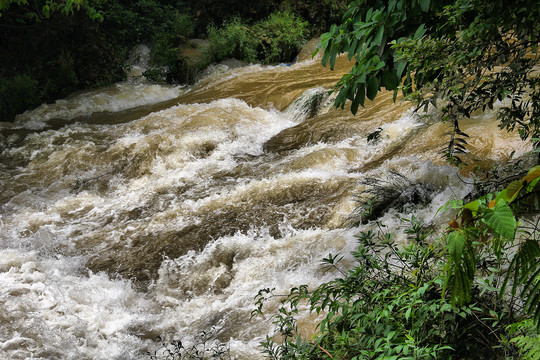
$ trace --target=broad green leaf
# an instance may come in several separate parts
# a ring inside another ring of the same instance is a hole
[[[537,166],[533,167],[528,171],[528,172],[526,176],[522,178],[521,183],[526,182],[526,184],[528,184],[527,188],[527,192],[531,192],[534,188],[540,179],[540,165]]]
[[[505,190],[506,190],[506,196],[505,200],[508,202],[512,202],[516,197],[522,188],[523,186],[521,181],[516,180],[510,183]]]
[[[394,90],[398,87],[398,82],[393,72],[387,70],[383,72],[382,77],[382,82],[386,89],[389,90]]]
[[[358,39],[356,38],[352,41],[350,46],[348,50],[347,51],[348,53],[348,57],[349,61],[353,58],[356,52],[356,50],[358,43]]]
[[[503,200],[499,200],[496,205],[493,209],[487,209],[484,214],[485,224],[490,228],[496,233],[500,235],[504,238],[510,239],[513,238],[517,226],[517,222],[511,209]]]
[[[414,39],[416,40],[420,38],[426,33],[426,29],[424,25],[425,24],[421,24],[416,31],[414,35]]]
[[[351,112],[352,112],[354,116],[357,112],[359,105],[363,105],[361,106],[364,107],[365,97],[365,84],[361,83],[357,85],[357,89],[356,94],[353,101],[352,100],[351,108]]]
[[[540,177],[535,178],[537,179],[532,180],[528,187],[527,188],[527,192],[529,193],[533,191],[535,187],[538,183],[540,181]]]
[[[538,170],[540,170],[540,165],[538,165],[533,167],[528,171],[528,175]]]
[[[378,91],[378,86],[379,86],[377,78],[375,76],[371,76],[367,83],[367,95],[368,99],[373,100],[374,100]]]
[[[321,61],[322,65],[325,67],[327,66],[330,55],[330,52],[327,47],[326,49],[325,47]]]
[[[463,249],[465,244],[465,237],[462,231],[454,231],[448,234],[448,250],[451,258],[455,263],[459,263],[462,256]]]
[[[508,189],[504,189],[498,193],[493,201],[495,206],[497,204],[499,200],[501,200],[505,202],[508,202],[508,197],[509,197],[508,193]],[[492,206],[491,206],[489,207],[494,207]]]
[[[362,107],[364,107],[365,102],[366,88],[364,83],[360,83],[358,86],[357,96],[359,97],[359,102]]]
[[[425,12],[429,11],[430,4],[430,0],[421,0],[420,3],[420,5],[423,11]]]
[[[376,66],[374,70],[375,71],[377,71],[384,67],[386,65],[384,61],[380,61],[380,59]]]
[[[381,25],[379,28],[374,40],[374,43],[377,45],[381,45],[384,34],[384,30],[385,30],[384,26]]]
[[[479,208],[479,201],[477,200],[470,202],[464,205],[463,208],[471,210],[473,214],[473,216],[475,215]]]
[[[394,9],[396,5],[397,0],[390,0],[388,3],[388,11],[391,13]]]
[[[330,69],[333,70],[334,70],[334,68],[336,60],[338,50],[336,46],[334,45],[333,44],[330,53],[330,60],[329,58],[330,65]]]

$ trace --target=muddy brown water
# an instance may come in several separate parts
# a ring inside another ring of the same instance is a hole
[[[434,192],[431,204],[410,210],[429,224],[442,220],[434,214],[450,198],[466,194],[471,187],[457,178],[457,170],[445,164],[439,153],[448,127],[435,116],[412,115],[408,103],[392,103],[392,93],[381,93],[354,117],[348,109],[334,109],[328,92],[350,65],[344,57],[339,59],[335,71],[329,71],[304,54],[291,66],[215,66],[193,87],[166,87],[133,80],[105,89],[82,93],[20,116],[15,124],[0,124],[0,301],[0,359],[142,359],[160,346],[155,337],[190,340],[201,331],[212,328],[218,338],[230,344],[231,353],[238,359],[262,359],[258,344],[272,329],[271,320],[250,318],[254,296],[260,288],[276,288],[276,293],[287,293],[290,287],[305,283],[312,287],[337,275],[321,270],[319,261],[329,253],[346,255],[355,248],[355,235],[364,228],[348,228],[343,225],[355,206],[352,196],[363,188],[357,182],[365,176],[383,177],[393,169],[414,180],[431,184]],[[490,113],[478,115],[461,126],[471,136],[469,161],[487,165],[504,159],[514,149],[519,156],[530,149],[515,136],[499,131]],[[390,231],[401,226],[392,212],[379,219]],[[313,328],[316,318],[307,315],[299,321],[307,334]],[[367,142],[367,135],[382,128],[379,141]]]

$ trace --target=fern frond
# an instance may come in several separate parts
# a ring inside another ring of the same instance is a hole
[[[536,326],[540,331],[540,246],[537,240],[533,239],[527,239],[520,247],[518,251],[512,260],[500,291],[500,296],[503,296],[509,282],[512,278],[512,295],[516,294],[518,288],[522,288],[520,296],[525,302],[524,307],[524,311],[528,314],[533,317]]]
[[[540,360],[540,337],[535,332],[534,327],[530,319],[521,322],[512,324],[508,329],[511,337],[509,341],[515,345],[519,352],[522,360]]]
[[[450,289],[450,299],[452,303],[461,306],[471,301],[472,295],[472,289],[476,268],[476,259],[467,235],[464,231],[458,230],[449,234],[447,239],[448,241],[449,260],[446,266],[446,280],[443,291],[443,294],[449,286]]]

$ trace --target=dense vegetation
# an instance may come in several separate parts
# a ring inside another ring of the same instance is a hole
[[[16,115],[43,102],[51,102],[78,90],[99,87],[124,79],[126,75],[125,62],[128,54],[135,44],[143,42],[152,46],[152,67],[146,75],[153,80],[180,83],[194,82],[201,70],[211,63],[229,57],[236,57],[241,60],[267,63],[292,61],[306,38],[341,16],[344,10],[344,0],[326,0],[313,6],[302,0],[268,0],[247,3],[233,0],[225,1],[206,0],[195,3],[183,1],[149,0],[128,1],[124,0],[5,0],[0,3],[0,121],[12,121]],[[188,54],[193,44],[188,40],[194,37],[210,40],[209,51],[203,56],[193,57]]]
[[[276,331],[261,344],[268,357],[274,359],[443,359],[454,358],[507,359],[540,359],[540,245],[538,219],[540,197],[538,156],[534,153],[532,168],[523,170],[512,164],[502,179],[485,182],[477,188],[476,197],[467,202],[460,199],[449,201],[445,208],[453,208],[458,217],[444,231],[436,232],[413,217],[404,221],[404,232],[409,237],[407,246],[397,246],[395,236],[375,221],[372,229],[358,235],[359,247],[353,254],[356,264],[350,268],[341,268],[340,257],[330,254],[322,263],[342,274],[337,279],[313,289],[300,285],[285,296],[277,313],[273,316]],[[461,165],[467,151],[467,136],[458,126],[474,112],[497,106],[501,129],[518,130],[523,140],[537,141],[540,130],[540,81],[533,71],[538,63],[540,3],[523,0],[513,2],[466,0],[451,1],[355,0],[350,5],[339,26],[335,25],[321,37],[320,49],[324,51],[322,63],[333,68],[337,55],[345,53],[356,62],[349,74],[344,75],[334,90],[338,93],[335,104],[342,107],[350,99],[353,114],[368,99],[373,100],[382,86],[418,104],[417,110],[435,108],[434,116],[450,124],[449,139],[442,152],[450,162]],[[324,315],[312,339],[303,337],[297,329],[296,319],[306,304],[309,311]],[[361,199],[357,213],[369,217],[382,189],[378,187],[371,195]],[[271,288],[259,291],[255,315],[264,313],[264,304],[273,294]]]

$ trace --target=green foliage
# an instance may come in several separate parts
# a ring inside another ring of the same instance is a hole
[[[108,33],[109,31],[116,41],[130,46],[139,43],[152,40],[156,37],[163,37],[167,36],[171,38],[187,39],[193,35],[195,24],[191,16],[181,10],[182,4],[174,6],[169,2],[162,2],[158,0],[139,0],[135,1],[115,1],[109,2],[104,5],[105,18],[103,24]]]
[[[323,65],[334,67],[336,57],[342,53],[347,53],[349,59],[354,59],[355,63],[350,73],[343,76],[335,88],[338,93],[335,104],[342,107],[348,99],[352,101],[351,109],[355,114],[359,105],[363,105],[366,97],[373,99],[382,87],[393,91],[396,99],[399,89],[407,99],[416,101],[418,107],[427,110],[428,106],[441,107],[442,119],[450,123],[451,128],[445,154],[451,162],[461,163],[459,155],[466,152],[467,135],[460,130],[459,121],[480,109],[493,108],[496,101],[508,99],[498,111],[500,126],[510,130],[518,130],[523,139],[540,134],[540,80],[531,73],[538,60],[538,44],[540,40],[540,30],[536,21],[540,16],[540,7],[536,0],[501,1],[461,0],[451,2],[442,0],[425,0],[415,1],[393,0],[385,2],[377,0],[355,0],[350,5],[339,26],[332,26],[329,32],[322,35],[319,48],[324,50]]]
[[[39,103],[35,100],[40,98],[39,90],[37,81],[28,75],[25,74],[21,75],[17,75],[12,78],[0,78],[0,119],[9,119],[13,118],[18,114],[29,108],[39,105]]]
[[[300,50],[307,35],[307,31],[308,23],[289,12],[277,12],[270,15],[266,20],[256,23],[253,27],[254,34],[259,38],[258,50],[258,56],[264,63],[287,62],[293,61]]]
[[[531,316],[536,325],[540,330],[540,247],[537,231],[537,224],[533,225],[530,231],[525,227],[521,232],[522,238],[514,255],[510,257],[508,249],[517,241],[515,237],[518,226],[515,215],[530,211],[530,203],[538,204],[540,193],[537,187],[540,179],[540,168],[536,165],[522,179],[511,182],[506,188],[495,194],[489,194],[464,205],[462,209],[462,226],[448,235],[448,249],[451,261],[448,265],[448,271],[447,282],[451,282],[452,291],[451,296],[452,300],[462,303],[470,302],[470,294],[475,276],[472,265],[478,262],[477,255],[481,248],[490,245],[498,263],[501,264],[503,255],[509,257],[505,276],[500,289],[500,298],[507,295],[505,291],[509,283],[513,284],[511,293],[513,297],[519,289],[523,303],[523,311]],[[456,258],[468,259],[466,268]],[[460,244],[468,243],[466,249]]]
[[[246,24],[242,23],[240,19],[235,18],[225,23],[221,28],[210,27],[208,31],[208,38],[210,42],[209,55],[214,61],[220,61],[227,58],[235,58],[249,62],[255,62],[257,58],[257,46],[259,41],[251,29],[248,28]]]
[[[447,238],[447,246],[449,255],[446,269],[447,275],[444,290],[449,286],[451,290],[450,297],[452,303],[462,306],[471,302],[472,296],[472,289],[476,268],[476,259],[471,248],[472,246],[470,236],[463,231],[458,230],[450,233]]]
[[[248,62],[260,61],[264,63],[289,62],[295,58],[307,36],[307,23],[292,13],[287,11],[272,13],[267,19],[258,22],[251,26],[243,23],[237,18],[225,23],[223,27],[219,28],[212,27],[207,31],[210,44],[208,56],[214,61],[220,61],[227,58],[234,58]]]
[[[0,77],[6,81],[18,75],[31,77],[37,90],[27,92],[23,106],[20,101],[13,104],[1,106],[12,110],[2,112],[0,121],[13,121],[15,115],[41,103],[55,100],[79,89],[106,85],[124,78],[124,56],[104,32],[100,22],[94,21],[88,15],[90,5],[99,13],[103,1],[58,1],[34,0],[8,4],[4,3],[4,10],[0,19],[0,48]],[[3,97],[5,102],[11,102],[16,96]],[[48,9],[45,14],[42,14],[43,8]]]
[[[36,81],[38,91],[28,92],[28,96],[36,96],[27,100],[24,107],[20,103],[9,105],[10,111],[2,110],[2,121],[12,121],[16,114],[41,103],[55,100],[77,90],[102,86],[125,79],[125,61],[128,52],[135,43],[153,40],[156,45],[154,48],[156,69],[168,68],[169,72],[164,75],[169,77],[171,82],[190,72],[184,70],[184,64],[178,56],[178,49],[193,33],[195,25],[191,16],[182,12],[182,2],[151,0],[125,1],[71,1],[29,0],[26,1],[3,3],[3,15],[0,19],[0,46],[3,50],[0,54],[0,78],[11,79],[17,74],[26,74]],[[88,14],[91,8],[100,14],[104,14],[104,20],[99,22],[92,21]]]
[[[235,18],[239,18],[248,23],[250,23],[261,20],[277,9],[281,0],[260,0],[256,1],[232,0],[198,0],[185,4],[190,7],[193,13],[197,15],[198,22],[198,26],[203,33],[209,25],[213,24],[219,28],[224,23],[229,22]]]
[[[395,52],[390,41],[413,35],[419,37],[423,35],[423,28],[418,28],[418,22],[422,20],[422,10],[420,5],[417,1],[410,2],[391,0],[386,7],[382,1],[370,1],[358,0],[352,2],[343,17],[342,25],[333,25],[328,33],[322,34],[319,48],[324,50],[322,61],[323,65],[334,69],[336,57],[342,53],[347,53],[349,60],[355,59],[355,63],[349,74],[344,75],[338,83],[335,90],[339,92],[335,102],[336,106],[343,107],[347,99],[352,100],[352,112],[356,113],[359,104],[363,106],[366,96],[372,101],[382,86],[395,91],[404,74],[408,74],[405,70],[407,66],[405,62],[395,59]]]
[[[525,360],[540,360],[540,339],[531,320],[525,320],[508,326],[509,337],[508,341],[516,346],[522,359]]]
[[[144,74],[148,78],[159,81],[189,83],[194,81],[197,73],[207,63],[201,64],[192,62],[186,57],[182,56],[182,49],[187,46],[187,41],[193,34],[195,25],[190,15],[182,14],[177,11],[171,11],[171,12],[161,26],[162,30],[156,32],[153,36],[152,41],[153,43],[151,57],[151,62],[153,66]]]
[[[436,242],[433,233],[414,218],[405,221],[410,225],[403,231],[408,235],[409,245],[397,246],[391,233],[365,231],[358,236],[359,247],[353,254],[356,264],[349,270],[342,269],[339,262],[341,257],[329,255],[323,262],[324,266],[339,272],[341,276],[310,291],[306,286],[295,287],[281,302],[281,306],[273,317],[277,336],[268,336],[262,345],[264,353],[271,359],[420,359],[468,358],[472,356],[482,358],[520,358],[513,344],[519,340],[503,341],[509,337],[506,326],[515,321],[510,303],[498,303],[493,301],[497,296],[501,276],[488,276],[480,281],[475,281],[470,296],[470,304],[454,304],[447,300],[445,288],[447,255],[445,242]],[[300,336],[295,323],[305,302],[311,311],[325,316],[319,324],[312,341]],[[465,239],[455,235],[451,246],[452,259],[461,259],[465,254]],[[265,303],[274,295],[270,289],[263,289],[256,298],[258,307],[252,315],[262,314]],[[475,267],[492,261],[492,252],[477,253]]]
[[[0,0],[0,18],[5,12],[9,12],[10,8],[14,7],[21,7],[24,11],[23,15],[19,17],[19,21],[24,22],[40,22],[51,17],[55,13],[60,13],[64,15],[73,15],[74,11],[85,10],[88,16],[93,20],[103,20],[103,15],[102,11],[96,10],[96,5],[99,5],[108,0],[47,0],[43,1],[27,0]]]
[[[280,9],[287,10],[293,12],[305,19],[318,30],[327,31],[330,25],[340,20],[344,13],[349,3],[349,0],[323,0],[315,2],[300,0],[285,0],[281,2]]]

